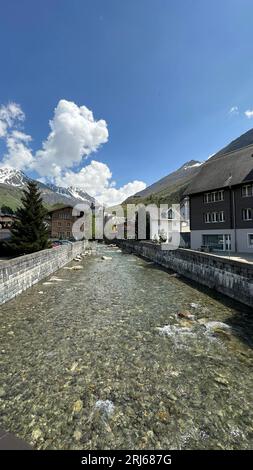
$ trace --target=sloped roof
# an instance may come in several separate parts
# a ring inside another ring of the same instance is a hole
[[[207,161],[200,169],[200,171],[196,177],[191,181],[184,194],[187,195],[237,185],[242,183],[253,182],[253,146],[252,144],[248,146],[225,154],[219,152]]]

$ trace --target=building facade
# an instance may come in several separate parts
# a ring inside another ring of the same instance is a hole
[[[223,155],[218,154],[206,162],[203,166],[199,174],[194,179],[187,190],[190,201],[190,214],[191,248],[196,250],[238,252],[253,253],[253,144],[249,146]]]
[[[55,209],[49,211],[50,217],[50,230],[51,238],[56,239],[69,239],[73,238],[72,231],[73,224],[77,219],[77,217],[72,215],[73,210],[73,206],[66,206],[61,208]]]

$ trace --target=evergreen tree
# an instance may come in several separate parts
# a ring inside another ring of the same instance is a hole
[[[1,210],[2,213],[5,214],[14,214],[14,212],[12,208],[6,205],[2,205]]]
[[[36,183],[32,181],[29,181],[21,199],[22,205],[19,209],[18,207],[16,214],[18,218],[11,227],[11,233],[12,235],[10,241],[6,242],[6,247],[16,254],[26,254],[49,248],[50,246],[48,229],[45,223],[45,219],[47,212],[43,205],[41,196]]]

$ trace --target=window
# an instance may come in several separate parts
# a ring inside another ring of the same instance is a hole
[[[242,197],[249,197],[253,195],[253,186],[251,183],[250,185],[246,185],[242,186]]]
[[[204,214],[204,222],[207,223],[213,223],[224,222],[225,220],[225,216],[224,211],[221,211],[217,212],[209,212]]]
[[[212,212],[211,219],[212,217],[212,222],[215,223],[218,221],[218,213],[216,212]]]
[[[67,234],[67,238],[70,238],[70,232],[68,230]]]
[[[209,213],[205,213],[204,215],[204,219],[205,223],[210,223],[211,221],[211,214]]]
[[[218,190],[217,196],[218,194],[217,198],[218,196],[218,201],[223,201],[224,199],[224,190],[220,190],[219,192]]]
[[[224,190],[220,190],[218,191],[214,191],[209,193],[205,193],[204,196],[204,203],[216,202],[223,201],[224,199]]]
[[[61,222],[58,222],[58,226],[61,226]]]
[[[220,211],[218,214],[218,221],[220,222],[224,222],[225,220],[224,211]]]
[[[245,222],[246,221],[252,220],[252,209],[250,208],[246,208],[248,209],[243,209],[242,212],[242,218]]]
[[[251,234],[248,234],[248,246],[251,248],[253,248],[253,233],[249,233]]]

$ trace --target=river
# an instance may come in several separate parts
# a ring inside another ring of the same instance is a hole
[[[14,433],[38,449],[253,449],[252,375],[253,353],[252,344],[253,316],[249,309],[209,290],[186,281],[142,259],[114,248],[98,245],[96,253],[86,257],[80,263],[72,262],[68,267],[77,266],[82,269],[72,270],[64,268],[11,301],[0,307],[0,397],[1,427]],[[103,260],[102,255],[113,258]]]

